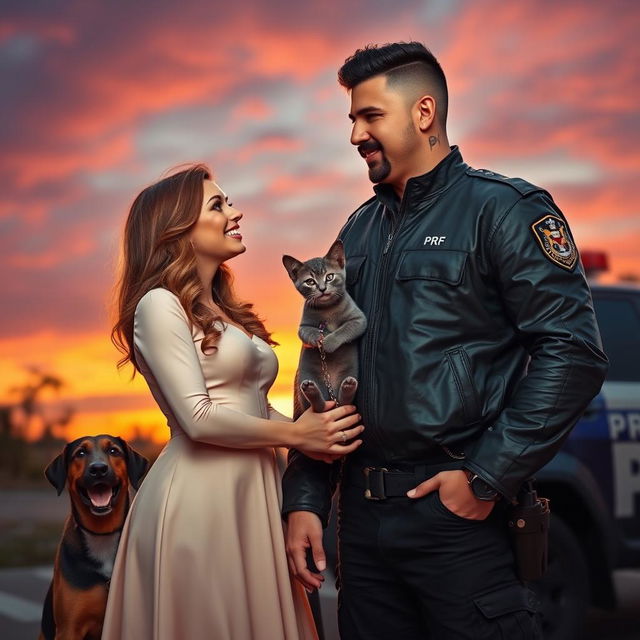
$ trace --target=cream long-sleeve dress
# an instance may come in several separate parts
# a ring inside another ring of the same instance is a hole
[[[134,344],[141,371],[170,428],[171,438],[139,488],[123,531],[112,576],[102,640],[305,640],[317,638],[311,612],[303,588],[289,574],[280,512],[281,494],[277,452],[272,448],[241,449],[231,446],[254,419],[284,418],[269,406],[266,395],[277,374],[278,363],[271,347],[257,336],[250,338],[241,329],[227,324],[215,352],[203,355],[200,345],[203,335],[199,329],[190,330],[186,315],[176,295],[160,287],[147,293],[136,307],[134,327]]]

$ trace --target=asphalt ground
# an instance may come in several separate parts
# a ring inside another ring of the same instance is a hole
[[[52,566],[35,567],[0,570],[0,638],[7,640],[34,640],[39,632],[42,604],[48,588],[52,573]],[[620,600],[620,608],[615,612],[590,611],[587,621],[585,640],[640,640],[640,570],[628,571],[616,571],[615,580]],[[335,618],[332,614],[336,604],[336,595],[330,583],[324,585],[322,591],[323,618],[328,640],[337,640],[337,630],[335,626]]]
[[[39,633],[42,604],[50,582],[52,573],[52,565],[0,569],[0,639],[5,640],[33,640]],[[590,611],[587,619],[585,640],[640,640],[640,570],[620,570],[615,573],[615,582],[619,600],[619,607],[614,613],[595,610]],[[59,521],[62,531],[62,523],[68,512],[68,499],[65,494],[57,498],[54,491],[0,491],[0,523],[27,520],[45,522]],[[323,612],[323,620],[328,640],[338,640],[335,623],[336,595],[332,578],[328,576],[320,593]]]

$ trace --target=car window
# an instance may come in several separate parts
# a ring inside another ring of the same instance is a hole
[[[594,305],[604,348],[610,362],[610,368],[606,380],[615,381],[640,382],[640,315],[632,300],[619,297],[599,297],[594,297]]]

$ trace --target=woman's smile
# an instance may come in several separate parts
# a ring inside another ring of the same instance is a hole
[[[225,232],[224,235],[241,241],[243,236],[241,234],[239,230],[239,226],[235,226]]]

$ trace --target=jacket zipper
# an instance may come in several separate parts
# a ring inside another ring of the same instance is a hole
[[[374,388],[375,380],[374,361],[375,347],[377,343],[380,320],[380,310],[387,291],[385,273],[389,258],[389,251],[402,224],[402,217],[405,201],[403,196],[399,211],[397,224],[389,232],[383,249],[382,258],[377,274],[374,291],[374,300],[373,321],[368,341],[368,348],[363,362],[368,373],[367,378],[365,404],[368,410],[368,415],[375,416]],[[382,432],[377,425],[370,430],[379,446],[381,457],[385,462],[388,460],[386,444]]]
[[[384,248],[383,252],[383,256],[387,253],[389,249],[393,239],[393,232],[388,234],[387,241]]]

